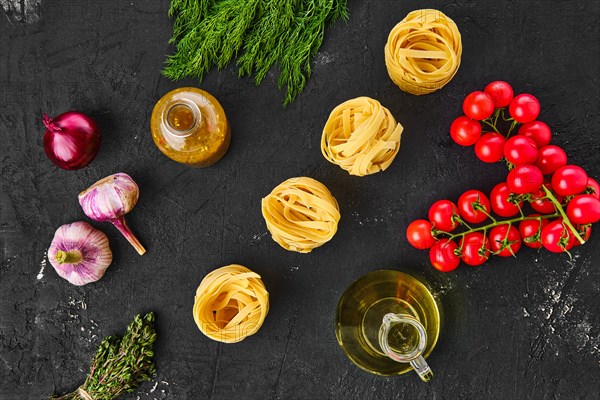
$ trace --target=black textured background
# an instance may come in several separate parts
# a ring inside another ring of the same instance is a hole
[[[122,332],[135,313],[156,310],[159,338],[156,348],[157,376],[128,399],[597,399],[600,388],[600,300],[600,235],[595,232],[587,245],[574,249],[572,263],[566,256],[524,249],[513,259],[495,258],[480,268],[464,267],[445,275],[429,267],[427,252],[413,250],[403,239],[408,222],[425,216],[429,205],[440,198],[455,199],[470,187],[488,191],[506,175],[503,165],[483,165],[472,152],[453,143],[448,136],[449,123],[459,114],[463,96],[495,79],[508,80],[518,92],[532,92],[543,104],[540,118],[552,127],[555,143],[564,147],[573,163],[583,166],[592,177],[600,178],[599,1],[350,1],[350,22],[329,29],[306,90],[285,110],[272,73],[258,89],[249,79],[238,80],[234,67],[212,72],[200,86],[218,97],[230,119],[234,140],[223,161],[208,169],[193,169],[171,162],[154,147],[149,131],[150,113],[155,102],[167,91],[196,81],[169,82],[159,74],[165,56],[174,50],[168,44],[172,23],[167,17],[168,1],[0,0],[4,12],[0,15],[1,261],[0,276],[0,399],[35,399],[74,388],[83,381],[90,358],[101,337]],[[436,292],[445,313],[441,339],[429,360],[437,377],[427,385],[412,374],[388,378],[369,375],[350,363],[336,344],[333,325],[336,304],[344,289],[359,276],[378,268],[393,268],[424,276]],[[115,259],[102,281],[78,289],[58,277],[44,256],[56,227],[85,218],[77,202],[77,193],[98,179],[121,170],[137,180],[142,196],[127,220],[149,251],[141,258],[110,224],[92,224],[108,234]],[[464,50],[460,72],[443,90],[420,98],[401,92],[387,77],[382,50],[390,29],[412,9],[437,7],[456,21],[462,34]],[[352,177],[323,158],[319,151],[320,132],[331,109],[342,101],[361,95],[373,96],[389,108],[405,128],[398,158],[386,172],[363,178]],[[242,263],[261,274],[271,294],[271,310],[260,332],[236,345],[217,344],[200,334],[191,315],[195,287],[210,270],[232,263]],[[303,174],[324,182],[340,202],[342,217],[337,234],[331,242],[307,255],[286,252],[270,239],[260,212],[260,199],[282,180]],[[74,173],[55,168],[42,151],[42,113],[56,115],[70,109],[82,110],[98,120],[104,135],[100,154],[90,166]],[[21,12],[27,4],[35,4],[31,11]]]

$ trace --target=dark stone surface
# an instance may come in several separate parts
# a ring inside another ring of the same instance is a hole
[[[219,98],[231,121],[234,142],[224,160],[209,169],[191,169],[170,161],[156,150],[149,133],[149,116],[155,102],[169,90],[195,81],[169,82],[158,73],[170,48],[171,21],[166,17],[168,1],[39,1],[25,16],[19,10],[26,2],[1,0],[6,11],[0,18],[0,128],[1,152],[0,399],[35,399],[74,388],[83,381],[91,355],[102,336],[122,332],[135,313],[156,310],[158,323],[157,377],[127,399],[388,399],[596,399],[600,390],[599,285],[600,235],[594,234],[587,245],[574,249],[572,263],[567,256],[525,249],[515,258],[495,258],[480,268],[464,267],[445,275],[429,267],[427,252],[413,250],[403,239],[408,222],[425,216],[429,205],[440,198],[455,199],[469,187],[488,191],[507,174],[503,165],[482,165],[471,150],[456,146],[447,135],[450,123],[459,113],[463,96],[495,79],[509,80],[519,92],[532,92],[542,101],[541,118],[552,127],[555,143],[564,147],[573,163],[583,166],[591,176],[600,177],[599,96],[599,5],[598,1],[562,2],[557,1],[427,2],[427,6],[441,9],[457,22],[463,37],[464,52],[459,73],[443,90],[427,96],[413,97],[396,88],[386,74],[382,49],[390,29],[410,11],[426,5],[419,1],[350,1],[351,20],[328,31],[306,91],[284,111],[271,74],[258,89],[248,79],[238,80],[234,68],[212,72],[201,86]],[[412,375],[387,378],[368,375],[349,362],[337,345],[333,327],[335,307],[342,292],[356,278],[378,268],[392,268],[423,275],[435,290],[444,310],[443,336],[429,359],[437,377],[426,385]],[[92,224],[108,234],[115,260],[102,281],[78,289],[58,277],[46,259],[46,250],[58,225],[84,219],[76,194],[98,179],[120,170],[128,173],[139,183],[142,197],[127,221],[150,251],[140,258],[110,224]],[[400,154],[387,172],[358,179],[325,161],[319,150],[320,132],[330,110],[340,102],[359,95],[373,96],[387,106],[405,127]],[[195,287],[210,270],[235,262],[245,264],[262,275],[271,295],[271,310],[261,332],[234,346],[209,341],[197,330],[191,315]],[[305,174],[326,183],[341,204],[342,218],[337,235],[330,243],[308,255],[286,252],[270,239],[260,212],[260,199],[286,178]],[[69,172],[53,167],[42,152],[42,113],[56,115],[71,108],[95,116],[105,135],[99,157],[84,170]]]

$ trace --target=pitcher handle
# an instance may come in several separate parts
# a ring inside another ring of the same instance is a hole
[[[395,361],[403,363],[410,363],[421,379],[426,382],[430,380],[433,376],[431,369],[423,357],[427,342],[427,334],[423,325],[415,318],[406,314],[400,314],[388,313],[383,318],[382,324],[380,328],[378,337],[381,348],[388,357]],[[418,332],[419,340],[417,346],[413,349],[404,353],[393,350],[389,345],[388,340],[389,333],[392,327],[399,324],[407,324],[412,326]]]

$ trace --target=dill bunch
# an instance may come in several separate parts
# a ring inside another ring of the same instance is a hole
[[[326,26],[340,20],[348,20],[347,0],[172,0],[168,15],[174,19],[173,35],[170,42],[176,44],[176,52],[167,58],[163,74],[174,81],[187,77],[196,77],[200,82],[215,65],[220,69],[224,67],[236,56],[239,76],[254,75],[255,84],[259,85],[275,63],[279,66],[278,88],[286,91],[284,106],[292,102],[304,88],[311,73],[311,61],[321,46]]]
[[[109,336],[104,338],[98,347],[90,365],[90,371],[84,383],[74,391],[62,396],[53,396],[49,399],[58,400],[109,400],[114,399],[123,394],[134,391],[142,382],[150,380],[155,371],[155,366],[153,360],[153,345],[156,339],[156,333],[154,327],[154,313],[150,312],[144,316],[137,315],[129,325],[125,334],[122,338],[115,336]]]

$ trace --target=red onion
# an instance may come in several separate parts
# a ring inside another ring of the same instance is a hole
[[[44,136],[44,150],[49,159],[58,167],[68,170],[74,170],[79,169],[89,164],[94,158],[99,150],[101,138],[100,130],[95,122],[88,116],[79,112],[74,111],[70,111],[59,115],[52,120],[46,113],[43,118],[43,122],[47,129]]]

